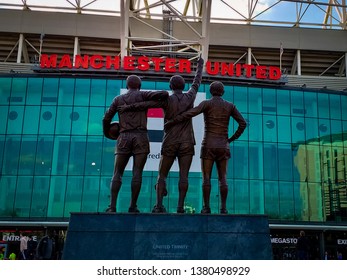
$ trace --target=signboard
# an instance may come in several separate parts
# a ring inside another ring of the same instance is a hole
[[[192,62],[188,59],[166,58],[141,56],[137,57],[133,56],[126,56],[121,60],[121,56],[83,55],[76,55],[73,59],[70,55],[65,54],[60,57],[56,54],[49,55],[47,54],[42,54],[40,60],[40,68],[35,71],[41,71],[45,69],[49,70],[91,70],[118,71],[122,70],[129,71],[139,71],[143,72],[147,71],[156,73],[181,74],[192,74]],[[281,69],[276,66],[270,66],[223,62],[215,61],[205,61],[205,73],[208,75],[226,77],[241,78],[264,81],[276,81],[281,80],[282,76]]]

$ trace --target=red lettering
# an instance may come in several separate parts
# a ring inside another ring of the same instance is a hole
[[[236,76],[239,77],[242,75],[242,71],[241,64],[236,64]]]
[[[181,73],[185,72],[186,73],[191,73],[191,62],[189,60],[185,59],[180,59],[179,62],[179,70],[177,70]]]
[[[206,66],[206,70],[207,74],[212,75],[217,75],[219,71],[219,62],[213,62],[213,68],[212,66],[212,62],[208,61],[207,60]]]
[[[40,67],[43,68],[56,68],[57,66],[57,56],[56,54],[49,56],[45,54],[42,54],[40,60]]]
[[[254,69],[254,65],[246,64],[243,65],[243,66],[246,71],[246,77],[249,78],[252,76],[252,69]]]
[[[112,59],[112,57],[108,56],[106,56],[106,69],[110,69],[112,66],[113,64],[113,68],[116,70],[119,70],[120,66],[120,58],[121,57],[117,56]]]
[[[149,65],[149,58],[147,57],[141,56],[143,57],[139,57],[138,60],[138,69],[142,71],[144,71],[148,70],[150,66]]]
[[[152,62],[154,63],[154,71],[158,72],[159,70],[160,72],[160,64],[165,60],[161,58],[152,58]]]
[[[75,58],[75,62],[74,67],[78,69],[79,68],[81,67],[85,69],[88,69],[88,62],[89,58],[88,55],[84,55],[82,59],[82,56],[78,55],[76,55]]]
[[[257,66],[256,69],[256,78],[259,79],[266,79],[267,77],[266,68],[268,67],[264,66]]]
[[[281,71],[279,67],[271,66],[269,68],[269,78],[272,80],[277,80],[281,78]]]
[[[171,58],[167,58],[165,62],[165,72],[169,72],[171,73],[176,72],[176,70],[175,66],[176,60]]]
[[[125,56],[124,59],[124,70],[134,70],[135,68],[134,63],[135,57],[131,56]]]
[[[72,63],[69,55],[65,54],[67,55],[63,55],[58,67],[61,68],[62,68],[66,67],[71,69],[72,67]]]
[[[96,68],[94,69],[99,69],[103,67],[103,56],[99,55],[93,55],[90,59],[90,63],[91,67]]]
[[[233,76],[234,74],[234,64],[228,64],[223,62],[222,64],[221,62],[221,75],[223,76],[227,75],[229,76]]]

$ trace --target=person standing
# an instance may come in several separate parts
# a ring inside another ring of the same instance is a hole
[[[297,241],[296,247],[297,253],[297,259],[300,260],[306,260],[308,259],[309,247],[309,241],[305,235],[305,233],[304,231],[300,231],[300,233],[299,237]]]
[[[110,138],[109,132],[111,127],[111,122],[117,111],[119,116],[120,135],[117,140],[115,164],[114,171],[110,186],[111,192],[110,204],[105,212],[116,212],[116,205],[118,196],[122,183],[122,177],[126,166],[131,156],[133,156],[133,162],[131,188],[131,200],[128,212],[133,213],[139,213],[137,206],[138,197],[141,189],[143,169],[150,151],[149,146],[149,140],[147,130],[147,110],[139,111],[118,112],[119,106],[134,104],[140,102],[154,100],[164,100],[168,98],[168,91],[140,91],[141,87],[141,79],[135,75],[131,75],[127,78],[126,85],[128,91],[126,94],[115,97],[112,103],[106,112],[103,118],[103,131],[105,136]]]
[[[211,99],[202,101],[198,106],[187,111],[177,116],[173,119],[165,124],[167,129],[179,123],[184,122],[201,113],[204,115],[204,137],[202,143],[200,156],[203,179],[202,190],[203,188],[203,200],[204,204],[201,213],[206,214],[211,213],[210,202],[212,168],[215,162],[217,167],[221,205],[220,214],[228,214],[226,203],[228,192],[228,186],[226,178],[227,172],[227,164],[230,157],[231,157],[229,144],[239,138],[246,128],[246,121],[233,103],[227,101],[222,98],[224,91],[224,87],[223,83],[217,81],[210,84]],[[232,118],[238,123],[238,127],[235,133],[228,139],[228,132],[230,118]]]
[[[37,259],[42,260],[51,260],[54,258],[55,252],[55,247],[54,232],[53,230],[49,230],[47,234],[41,238],[37,246],[36,252],[37,258]]]
[[[27,259],[27,246],[28,238],[25,233],[20,233],[20,259],[25,260]]]
[[[161,156],[159,166],[159,172],[155,188],[156,190],[156,203],[151,213],[167,213],[163,203],[163,197],[167,195],[167,191],[166,180],[169,172],[176,158],[178,159],[179,171],[179,181],[178,185],[179,193],[179,197],[177,207],[177,213],[185,213],[184,207],[184,203],[188,189],[188,176],[194,154],[195,139],[192,122],[189,118],[185,121],[174,125],[168,128],[164,128],[164,133],[161,150]],[[172,119],[181,113],[193,108],[194,103],[202,78],[202,73],[204,61],[200,56],[198,63],[197,70],[192,84],[190,88],[187,92],[183,92],[185,85],[185,81],[183,77],[179,75],[175,75],[170,78],[170,88],[172,92],[168,99],[161,102],[146,102],[138,103],[128,106],[123,106],[118,109],[125,111],[142,111],[151,108],[162,108],[164,111],[164,123]]]
[[[35,258],[35,254],[37,245],[37,241],[34,240],[32,235],[30,235],[28,236],[27,249],[27,259],[30,260],[34,260]]]

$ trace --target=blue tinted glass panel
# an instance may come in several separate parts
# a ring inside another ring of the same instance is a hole
[[[278,180],[278,148],[276,143],[264,143],[264,179],[271,180]]]
[[[115,154],[114,156],[115,150],[116,142],[112,140],[108,139],[104,137],[103,140],[103,146],[102,163],[101,174],[110,176],[113,174],[113,170],[114,164]]]
[[[328,94],[320,93],[317,94],[318,98],[318,116],[321,118],[329,118],[330,113],[329,112],[329,98]]]
[[[28,78],[27,95],[26,100],[26,104],[29,105],[40,105],[41,103],[41,99],[43,87],[43,79],[41,78]]]
[[[306,118],[305,121],[306,125],[305,127],[306,139],[306,143],[318,143],[319,138],[318,125],[318,119],[314,118]]]
[[[31,202],[30,213],[30,217],[46,217],[47,215],[47,202],[49,198],[49,192],[50,178],[47,176],[35,176],[34,179],[33,186],[33,190]]]
[[[17,177],[15,176],[3,176],[3,174],[0,178],[0,197],[3,199],[0,199],[0,215],[3,217],[14,217],[16,216],[16,212],[14,210],[14,203],[15,199],[16,187]]]
[[[7,133],[10,134],[20,134],[22,133],[22,129],[24,112],[24,106],[11,106],[10,105],[8,114]]]
[[[263,114],[274,115],[277,113],[276,98],[276,91],[273,89],[263,89]]]
[[[88,107],[74,107],[70,117],[72,121],[72,135],[85,135],[87,134],[88,120]]]
[[[71,175],[83,175],[83,174],[85,167],[86,147],[86,137],[73,137],[72,139],[71,137],[70,150],[69,160],[68,173]]]
[[[0,77],[0,104],[3,105],[8,105],[10,100],[11,86],[12,82],[12,78],[4,78]]]
[[[318,112],[317,107],[318,109],[317,97],[317,93],[315,92],[304,92],[305,111],[306,112],[305,116],[308,117],[316,117],[318,116]]]
[[[70,135],[72,123],[75,118],[77,118],[77,114],[73,114],[73,108],[69,106],[66,107],[60,106],[57,108],[56,127],[55,133],[58,134]]]
[[[234,181],[235,185],[234,194],[235,214],[244,214],[249,213],[250,209],[250,199],[249,194],[250,190],[249,189],[248,180],[236,180]]]
[[[99,175],[101,171],[102,148],[102,138],[100,137],[88,137],[87,140],[86,146],[85,167],[85,174],[88,175]]]
[[[155,90],[156,88],[156,83],[153,81],[142,81],[141,85],[141,89],[144,90]],[[190,84],[188,83],[186,83],[185,88],[185,90],[188,90],[190,86]]]
[[[249,178],[254,179],[262,179],[263,177],[263,149],[263,145],[262,143],[254,142],[250,142],[249,145]]]
[[[233,103],[234,101],[234,87],[225,85],[224,89],[225,91],[223,98],[228,101]],[[208,99],[212,97],[209,90],[209,85],[206,85],[205,88],[206,95],[206,99]]]
[[[235,141],[234,144],[232,152],[232,157],[233,177],[236,178],[244,179],[248,178],[248,163],[249,165],[248,156],[248,143],[239,141]]]
[[[98,199],[97,199],[99,195],[99,177],[91,177],[88,176],[84,177],[84,182],[82,196],[81,207],[81,211],[84,212],[97,212],[98,206]]]
[[[271,142],[277,142],[277,121],[276,116],[267,115],[263,115],[263,123],[264,133],[263,135],[264,141]]]
[[[74,105],[77,106],[89,106],[90,88],[90,80],[88,79],[77,79],[75,84],[75,88]]]
[[[165,90],[169,91],[171,90],[170,87],[170,83],[168,82],[156,82],[155,85],[155,89],[158,90]],[[198,92],[203,92],[204,90],[203,85],[200,85]]]
[[[91,89],[90,102],[90,106],[100,106],[104,107],[105,106],[106,94],[106,80],[92,79],[91,82]]]
[[[306,145],[302,144],[298,145],[294,145],[292,146],[293,160],[293,171],[294,181],[306,181],[307,179],[307,172],[306,153]]]
[[[53,165],[53,161],[54,157],[52,156],[53,154],[53,149],[54,137],[52,136],[40,136],[38,139],[37,151],[36,152],[36,157],[35,174],[42,175],[49,175],[51,172]]]
[[[320,140],[322,142],[331,142],[331,131],[330,120],[326,119],[319,119],[319,127],[318,125]]]
[[[8,108],[9,110],[8,106],[0,106],[0,119],[3,121],[0,121],[0,134],[5,134],[6,130],[7,123],[7,119],[9,115]]]
[[[306,192],[301,192],[301,185],[305,186],[307,184],[305,183],[295,182],[293,183],[294,195],[294,206],[295,216],[295,220],[302,221],[303,219],[303,212],[306,211],[307,213],[307,208],[305,208],[305,206],[303,202],[304,194]]]
[[[39,134],[54,134],[55,127],[56,113],[56,107],[54,106],[42,106],[40,115],[40,119]]]
[[[11,91],[10,105],[24,105],[26,101],[27,80],[27,78],[13,78],[12,86]]]
[[[290,115],[291,106],[290,105],[290,98],[289,91],[285,90],[277,90],[277,109],[278,115]]]
[[[105,211],[108,206],[110,202],[110,188],[111,176],[106,176],[108,177],[101,177],[100,180],[100,187],[98,201],[98,211],[101,212]]]
[[[292,181],[293,179],[293,164],[292,153],[291,144],[278,144],[278,162],[279,180],[288,181]]]
[[[278,116],[277,119],[278,126],[277,128],[278,138],[278,142],[291,143],[291,121],[290,117],[284,116]]]
[[[280,218],[284,220],[294,220],[294,214],[295,216],[294,209],[294,196],[293,183],[291,182],[279,182],[279,198],[280,204],[279,202],[280,210]]]
[[[250,213],[253,214],[263,214],[265,213],[264,194],[264,188],[263,181],[254,180],[250,180]]]
[[[40,114],[40,109],[42,109],[38,106],[26,106],[25,108],[24,117],[23,134],[36,134],[38,133]]]
[[[54,139],[52,167],[52,174],[55,175],[66,175],[67,173],[69,159],[70,141],[70,137],[68,136],[56,136]]]
[[[278,182],[264,181],[264,190],[265,194],[264,198],[265,204],[265,214],[266,214],[272,219],[277,219],[280,217],[279,206],[279,191]]]
[[[102,124],[103,114],[104,116],[105,111],[103,107],[90,107],[89,110],[88,130],[88,135],[97,135],[101,136],[103,135]]]
[[[293,143],[300,142],[305,142],[305,119],[302,117],[293,117],[292,120],[292,141]]]
[[[234,103],[238,110],[242,113],[247,113],[248,111],[248,91],[247,87],[239,87],[235,86],[234,89]]]
[[[17,185],[15,197],[14,211],[18,217],[29,217],[31,202],[33,184],[33,177],[31,176],[19,176],[17,181]]]
[[[12,136],[14,137],[7,137],[4,149],[3,164],[2,171],[2,175],[16,175],[18,171],[18,165],[19,161],[20,149],[21,138],[16,136]]]
[[[59,101],[58,99],[59,105],[73,105],[74,94],[75,86],[75,79],[66,78],[62,78],[60,79],[59,88]]]
[[[321,159],[320,146],[318,145],[312,145],[312,144],[306,146],[306,150],[307,164],[306,163],[307,169],[307,181],[310,182],[319,182],[321,179],[321,167],[322,169],[321,163]]]
[[[342,116],[342,120],[347,120],[347,109],[346,111],[347,105],[347,95],[341,95],[341,106],[342,110],[341,114]]]
[[[18,169],[18,174],[28,175],[32,175],[34,173],[34,169],[35,165],[36,155],[37,137],[35,136],[23,136],[22,139],[20,154],[19,164]]]
[[[249,88],[249,105],[248,103],[250,113],[255,113],[259,114],[262,113],[263,108],[262,107],[262,89],[258,88]]]
[[[83,177],[78,176],[70,176],[68,177],[67,178],[67,184],[65,200],[64,215],[64,217],[70,217],[70,213],[73,212],[80,212],[81,210],[82,197],[83,183]]]
[[[58,101],[58,87],[59,79],[57,78],[46,78],[44,79],[43,88],[42,105],[57,105]]]
[[[323,201],[321,186],[320,184],[314,183],[308,183],[307,185],[309,206],[308,209],[308,220],[310,221],[319,222],[323,221],[323,208],[322,206],[324,202]]]
[[[122,81],[112,80],[108,80],[107,83],[106,100],[106,105],[107,107],[111,104],[113,100],[116,96],[120,95],[120,89],[126,87],[125,84],[122,86]]]
[[[299,91],[291,91],[291,114],[293,115],[300,116],[304,116],[305,114],[304,101],[303,96],[303,92]]]
[[[248,130],[249,134],[249,140],[252,141],[262,141],[263,137],[263,136],[262,115],[250,114],[248,116],[249,124],[247,128],[246,129]]]
[[[331,120],[331,137],[332,143],[336,146],[341,146],[343,145],[342,138],[343,140],[342,131],[342,122],[338,120]]]
[[[64,217],[64,209],[65,199],[66,185],[66,181],[67,177],[65,176],[52,176],[51,178],[49,192],[49,196],[47,210],[48,208],[47,215],[49,217]]]
[[[341,119],[341,102],[340,95],[335,95],[331,94],[330,96],[329,94],[330,102],[330,118],[335,119]]]

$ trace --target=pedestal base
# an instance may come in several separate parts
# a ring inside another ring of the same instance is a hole
[[[71,213],[68,231],[63,254],[63,259],[68,260],[173,260],[182,259],[205,260],[225,260],[229,259],[244,260],[273,259],[267,215],[240,215],[164,214],[90,213]]]

